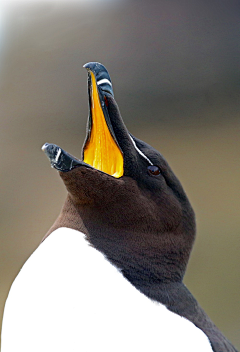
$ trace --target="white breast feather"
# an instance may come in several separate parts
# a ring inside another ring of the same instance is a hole
[[[60,228],[52,233],[38,248],[27,261],[12,285],[6,304],[4,315],[2,335],[2,352],[129,352],[176,352],[212,352],[209,340],[203,332],[187,320],[169,311],[161,304],[152,301],[135,289],[122,275],[117,269],[106,260],[102,254],[90,246],[85,239],[83,234],[72,229]]]

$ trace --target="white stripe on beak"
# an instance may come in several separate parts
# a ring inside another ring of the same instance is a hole
[[[110,85],[111,86],[112,86],[111,82],[107,79],[102,79],[99,81],[97,81],[97,85],[100,85],[106,83]]]
[[[57,154],[55,158],[55,162],[57,163],[61,153],[61,148],[59,148]]]

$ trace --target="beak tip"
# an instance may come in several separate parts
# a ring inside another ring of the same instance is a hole
[[[90,62],[83,65],[83,66],[88,72],[88,74],[92,73],[95,77],[97,86],[103,91],[109,93],[113,98],[114,96],[111,79],[109,74],[105,66],[98,62]]]
[[[49,145],[49,143],[45,143],[41,148],[42,151],[45,152],[46,152],[46,150]]]
[[[87,69],[88,71],[89,69],[89,67],[87,65],[89,64],[87,63],[83,65],[83,68]]]
[[[88,70],[86,71],[92,71],[94,72],[99,64],[96,62],[89,62],[85,64],[82,66],[86,69]],[[101,63],[100,65],[102,66]]]

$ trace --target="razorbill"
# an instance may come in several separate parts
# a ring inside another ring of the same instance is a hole
[[[124,124],[114,97],[111,79],[105,67],[98,63],[92,62],[84,65],[88,72],[89,115],[86,138],[83,148],[81,161],[54,144],[46,144],[42,147],[53,167],[58,170],[68,192],[66,201],[58,218],[38,248],[27,261],[12,285],[5,307],[2,336],[2,352],[67,352],[119,351],[132,352],[171,352],[175,351],[190,352],[232,352],[236,350],[217,328],[182,282],[194,240],[196,229],[194,212],[180,183],[161,154],[149,145],[131,135]]]

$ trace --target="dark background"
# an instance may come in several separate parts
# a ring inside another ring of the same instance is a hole
[[[240,123],[239,119],[240,105],[239,95],[240,91],[240,3],[234,0],[148,1],[94,1],[89,0],[72,2],[20,3],[10,3],[1,9],[0,35],[0,187],[1,191],[0,204],[0,268],[1,286],[0,290],[1,312],[11,283],[24,262],[36,247],[57,216],[67,193],[56,171],[51,169],[48,161],[41,151],[41,146],[46,142],[54,143],[80,158],[88,111],[87,100],[87,75],[82,65],[90,61],[99,61],[108,68],[114,85],[115,96],[125,122],[131,133],[155,147],[164,155],[181,181],[197,214],[198,235],[185,278],[186,284],[215,323],[236,346],[240,349],[240,219],[239,215],[240,205]]]

